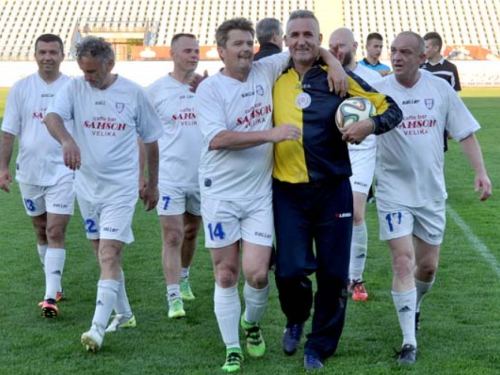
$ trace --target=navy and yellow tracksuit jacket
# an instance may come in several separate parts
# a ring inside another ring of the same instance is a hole
[[[293,183],[303,183],[351,176],[351,170],[346,141],[342,141],[342,135],[335,123],[335,114],[338,106],[345,99],[329,91],[327,79],[328,68],[319,57],[314,66],[301,78],[293,66],[293,60],[275,83],[273,91],[274,115],[274,125],[279,126],[286,123],[299,126],[302,130],[302,138],[297,141],[287,141],[275,144],[274,149],[274,166],[273,177],[279,181]],[[347,70],[349,85],[348,96],[360,96],[365,97],[372,101],[377,111],[373,118],[375,125],[375,134],[382,134],[394,128],[402,119],[402,112],[393,100],[388,96],[378,93],[359,77]]]

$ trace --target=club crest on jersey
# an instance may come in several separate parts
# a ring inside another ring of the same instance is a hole
[[[298,108],[303,109],[308,108],[311,103],[311,96],[307,93],[303,92],[296,96],[296,104]]]
[[[263,96],[264,95],[264,91],[263,86],[259,84],[259,85],[256,86],[256,92],[259,96]]]
[[[433,108],[434,104],[434,99],[425,99],[424,101],[425,105],[429,110]]]
[[[115,104],[116,110],[119,112],[117,113],[121,113],[123,111],[125,107],[125,103],[118,102]]]

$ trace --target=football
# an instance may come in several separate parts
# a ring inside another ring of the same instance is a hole
[[[353,123],[366,119],[374,115],[376,112],[375,106],[373,104],[369,99],[361,97],[350,97],[343,101],[339,106],[336,113],[335,117],[335,121],[337,126],[341,132],[348,126]]]

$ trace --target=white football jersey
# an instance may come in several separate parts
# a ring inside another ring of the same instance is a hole
[[[357,64],[356,69],[352,72],[360,77],[370,85],[374,82],[381,80],[381,75],[376,71],[360,64]],[[359,145],[348,143],[348,151],[357,151],[376,147],[376,137],[373,133],[364,139]]]
[[[271,129],[273,105],[272,100],[272,89],[276,80],[287,65],[289,54],[285,52],[267,57],[253,63],[250,73],[245,83],[219,73],[204,80],[199,86],[196,96],[196,109],[198,121],[204,142],[200,164],[200,187],[202,195],[226,200],[245,199],[251,199],[271,193],[271,178],[273,158],[273,144],[269,143],[236,151],[226,150],[209,150],[209,145],[212,139],[221,131],[230,131],[251,132]]]
[[[104,91],[92,87],[81,77],[73,79],[59,91],[48,111],[55,113],[65,120],[74,119],[73,136],[81,151],[82,162],[75,178],[75,190],[78,195],[86,200],[97,203],[113,202],[124,197],[136,198],[138,194],[139,164],[138,135],[146,144],[157,140],[163,133],[159,117],[141,87],[128,79],[118,76],[116,81]]]
[[[159,79],[149,86],[146,91],[162,122],[164,134],[159,140],[160,158],[159,180],[168,186],[199,187],[198,172],[202,143],[202,136],[197,123],[195,108],[195,94],[190,91],[190,86],[180,82],[168,75]]]
[[[70,80],[68,76],[62,75],[55,81],[49,84],[40,77],[37,72],[22,79],[14,84],[8,95],[5,112],[2,124],[2,131],[18,136],[19,148],[16,164],[16,180],[21,183],[40,186],[54,186],[63,176],[74,173],[64,164],[61,145],[51,136],[43,122],[46,112],[55,95],[66,82]],[[64,126],[71,129],[71,121]]]
[[[451,132],[456,140],[460,141],[479,129],[479,125],[452,87],[444,80],[420,69],[421,75],[417,83],[411,88],[405,88],[397,82],[393,74],[372,85],[379,91],[392,97],[403,112],[403,121],[394,129],[377,137],[377,163],[376,167],[377,185],[376,195],[378,199],[411,207],[422,207],[435,200],[447,199],[444,176],[443,132],[445,128]]]

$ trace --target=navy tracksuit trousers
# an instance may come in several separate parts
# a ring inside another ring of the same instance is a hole
[[[294,184],[273,180],[273,199],[276,241],[276,265],[275,274],[281,308],[287,319],[288,324],[304,323],[309,318],[313,302],[312,281],[308,278],[315,271],[318,289],[314,295],[314,313],[312,323],[312,330],[307,336],[305,347],[305,354],[317,355],[323,360],[334,354],[343,329],[346,310],[348,274],[352,233],[353,205],[352,193],[349,179],[345,177],[337,180]]]

